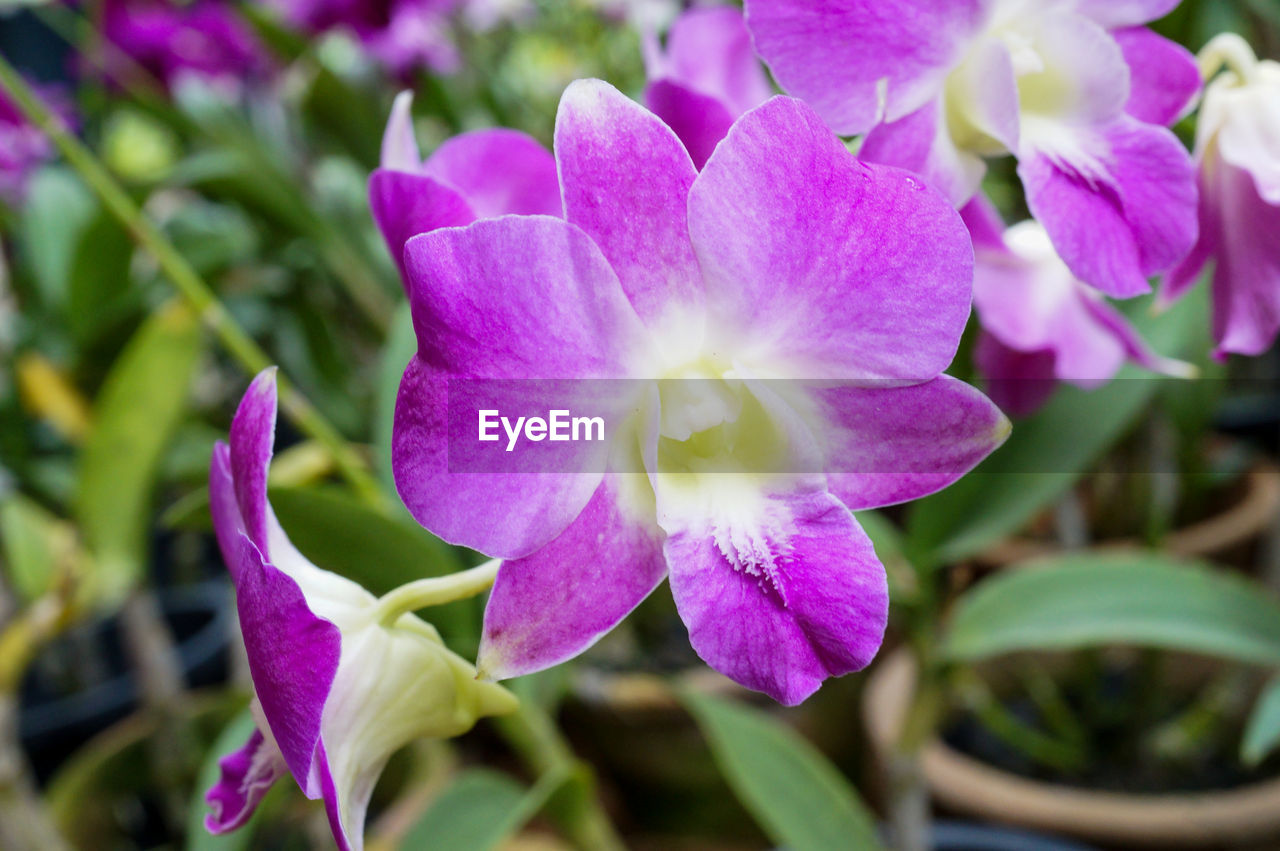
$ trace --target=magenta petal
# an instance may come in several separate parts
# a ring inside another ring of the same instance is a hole
[[[323,800],[327,819],[337,847],[337,851],[360,851],[363,847],[363,829],[353,843],[342,823],[342,804],[330,770],[327,756],[323,742],[318,745],[319,766],[319,784],[321,796]],[[366,790],[371,794],[373,789]]]
[[[977,195],[959,211],[969,231],[976,251],[988,251],[1003,254],[1008,254],[1004,239],[1005,226],[995,205],[984,195]]]
[[[1177,7],[1181,0],[1075,0],[1076,9],[1108,29],[1133,26],[1148,23],[1164,16]]]
[[[439,230],[412,238],[406,245],[405,258],[409,273],[410,301],[421,357],[454,377],[531,379],[627,377],[636,351],[645,339],[645,331],[618,283],[618,279],[593,241],[577,227],[558,219],[540,216],[511,216],[479,221],[466,228]]]
[[[659,80],[646,88],[645,101],[648,107],[674,131],[686,148],[696,168],[701,168],[732,125],[733,117],[725,105],[713,97],[695,91],[681,84],[667,80]]]
[[[449,378],[415,357],[406,368],[397,399],[393,435],[393,469],[400,498],[418,522],[444,540],[502,558],[520,558],[537,550],[562,533],[587,504],[601,479],[604,464],[585,464],[582,472],[452,472],[450,468],[449,409]],[[583,448],[604,445],[580,443]]]
[[[273,783],[289,771],[280,754],[273,746],[268,744],[261,732],[255,729],[243,747],[219,760],[220,776],[218,781],[207,793],[205,799],[210,808],[204,822],[207,830],[214,835],[233,831],[246,823]]]
[[[258,548],[245,536],[241,536],[236,595],[238,613],[255,691],[272,734],[293,777],[309,798],[321,796],[317,750],[320,743],[322,713],[339,664],[341,636],[338,626],[313,614],[297,582],[264,560]]]
[[[888,593],[885,573],[870,542],[847,509],[835,497],[820,490],[769,497],[758,527],[752,529],[724,528],[711,523],[694,523],[669,535],[665,547],[673,596],[696,653],[713,667],[746,687],[761,691],[786,705],[796,705],[813,693],[826,678],[861,669],[871,661],[881,644],[888,617]],[[750,551],[744,551],[742,541],[751,541]]]
[[[476,218],[475,213],[458,192],[434,179],[420,174],[382,168],[374,171],[369,180],[369,202],[373,217],[403,278],[407,277],[403,257],[405,244],[411,237],[440,228],[467,225]]]
[[[885,121],[895,121],[916,110],[941,93],[944,78],[965,53],[991,2],[984,0],[903,0],[891,4],[878,0],[746,0],[747,21],[757,49],[785,90],[809,102],[836,132],[846,136],[866,132],[881,121],[877,91],[879,80],[887,79]]]
[[[566,218],[587,232],[604,253],[636,311],[648,325],[661,322],[674,309],[696,311],[702,304],[701,279],[688,234],[687,194],[698,172],[679,139],[661,120],[601,80],[579,80],[565,90],[556,119],[555,154],[559,166]]]
[[[963,222],[947,200],[921,180],[897,169],[864,164],[855,159],[809,107],[794,99],[777,97],[743,116],[703,169],[690,193],[690,230],[706,282],[708,313],[717,319],[712,332],[730,336],[737,345],[753,348],[771,370],[785,361],[792,374],[800,377],[881,378],[921,381],[933,378],[951,362],[970,309],[973,249]]]
[[[1189,108],[1201,89],[1201,80],[1195,58],[1186,48],[1143,27],[1134,27],[1111,32],[1112,36],[1120,46],[1130,70],[1130,96],[1125,110],[1140,121],[1166,126],[1175,122]]]
[[[527,134],[507,129],[489,129],[461,134],[446,141],[424,163],[423,172],[458,191],[478,217],[484,218],[510,214],[560,216],[562,211],[555,159],[543,146]]]
[[[277,408],[276,395],[276,369],[270,366],[255,377],[239,404],[230,429],[230,470],[239,509],[248,538],[270,558],[267,548],[270,507],[267,500],[267,484],[268,468],[272,457]]]
[[[1195,173],[1189,156],[1172,132],[1125,116],[1101,127],[1076,132],[1070,155],[1031,151],[1021,156],[1018,169],[1027,193],[1027,202],[1036,219],[1045,226],[1058,252],[1077,277],[1112,296],[1126,298],[1149,291],[1147,277],[1170,268],[1191,250],[1197,235]]]
[[[981,158],[957,148],[945,124],[943,101],[940,97],[895,122],[879,124],[867,134],[857,156],[864,161],[902,168],[920,175],[928,183],[941,191],[958,207],[971,198],[978,189],[986,170],[985,164]]]
[[[634,487],[649,488],[639,476],[612,475],[605,478],[580,516],[560,536],[529,556],[502,564],[485,612],[484,630],[476,666],[482,676],[498,680],[542,670],[580,654],[615,626],[657,586],[666,575],[661,533],[654,522],[652,509],[638,511],[628,507],[632,499],[619,497]]]
[[[682,84],[697,92],[712,96],[724,103],[734,118],[768,99],[773,92],[755,51],[741,10],[728,6],[693,7],[680,15],[672,25],[667,41],[664,77]]]
[[[248,532],[241,514],[231,471],[231,453],[226,443],[219,441],[214,446],[209,477],[210,509],[215,533],[223,559],[235,582],[239,563],[239,538]]]
[[[1263,353],[1273,344],[1280,327],[1280,204],[1268,203],[1259,192],[1257,180],[1250,172],[1220,160],[1206,165],[1205,190],[1212,199],[1217,250],[1212,284],[1213,328],[1219,351],[1253,356]]]
[[[987,379],[986,390],[993,402],[1010,415],[1021,418],[1032,414],[1048,401],[1056,388],[1054,352],[1046,349],[1029,352],[1018,351],[1005,345],[989,332],[982,331],[979,335],[974,351],[975,367]]]
[[[830,491],[853,511],[917,499],[952,484],[997,448],[1009,434],[1009,422],[995,405],[975,388],[943,374],[930,382],[904,387],[861,387],[854,385],[832,386],[810,391],[820,408]]]

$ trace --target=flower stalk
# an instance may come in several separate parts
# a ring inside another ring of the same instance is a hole
[[[4,57],[0,57],[0,84],[27,118],[44,132],[108,210],[128,231],[137,244],[150,253],[171,283],[190,304],[231,355],[252,375],[271,365],[271,359],[234,320],[212,291],[176,248],[150,220],[89,149],[67,131],[62,121],[37,98],[28,84]],[[371,504],[382,506],[386,500],[366,463],[319,411],[282,376],[280,380],[281,403],[286,413],[301,431],[324,445],[333,455],[337,468],[362,498]]]
[[[1202,78],[1208,81],[1224,68],[1228,69],[1239,77],[1242,84],[1250,84],[1256,82],[1257,58],[1249,44],[1240,35],[1233,33],[1221,33],[1208,42],[1196,58]]]
[[[381,625],[390,626],[404,614],[424,608],[448,603],[476,596],[491,588],[502,560],[494,559],[470,569],[443,576],[430,577],[408,583],[393,590],[379,599],[375,615]]]

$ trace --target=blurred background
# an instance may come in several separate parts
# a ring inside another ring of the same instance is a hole
[[[212,535],[206,487],[210,452],[262,358],[279,365],[314,411],[281,420],[270,497],[287,532],[310,559],[378,591],[479,562],[422,531],[399,505],[390,476],[390,419],[400,373],[416,348],[396,271],[369,214],[366,187],[394,95],[410,88],[423,153],[462,130],[509,125],[550,145],[557,100],[570,80],[597,76],[638,97],[646,84],[640,32],[662,33],[682,5],[664,0],[495,0],[423,3],[411,21],[392,21],[391,3],[368,3],[368,19],[326,20],[322,2],[88,0],[0,3],[0,50],[84,146],[68,156],[0,96],[0,847],[103,849],[331,848],[323,811],[290,784],[279,784],[244,831],[215,839],[202,831],[203,797],[220,757],[245,737],[250,690],[229,582]],[[598,802],[631,847],[660,849],[872,848],[878,824],[947,849],[1280,848],[1280,574],[1280,357],[1212,361],[1204,287],[1159,317],[1144,298],[1122,305],[1157,351],[1197,363],[1199,380],[1162,379],[1135,371],[1091,391],[1061,387],[981,469],[946,492],[911,505],[860,515],[889,571],[894,604],[889,640],[868,672],[831,682],[803,706],[784,710],[709,673],[693,653],[665,586],[604,641],[575,662],[512,684],[544,731],[541,752],[515,727],[490,720],[453,742],[423,742],[397,755],[376,790],[367,844],[374,849],[572,848],[564,820],[584,798]],[[1155,29],[1195,51],[1219,31],[1240,32],[1263,57],[1280,58],[1280,1],[1186,0]],[[451,649],[474,659],[483,602],[469,600],[430,613]],[[1011,221],[1026,212],[1011,162],[993,170],[987,189]],[[373,477],[343,475],[351,448]],[[950,372],[973,379],[967,345]],[[1194,121],[1176,128],[1190,146]]]

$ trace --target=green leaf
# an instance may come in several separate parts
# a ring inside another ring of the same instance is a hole
[[[57,534],[55,518],[37,504],[18,494],[13,494],[0,501],[0,541],[7,570],[6,579],[24,602],[29,603],[44,594],[50,586],[55,570],[56,562],[54,538]]]
[[[517,831],[543,807],[556,784],[541,782],[529,789],[506,775],[486,769],[472,769],[460,773],[441,794],[405,837],[400,847],[417,851],[464,849],[479,851],[495,848]]]
[[[682,697],[707,739],[718,766],[735,793],[774,842],[793,851],[826,851],[833,848],[880,849],[872,816],[852,786],[820,752],[792,730],[761,711],[713,697],[687,692]]]
[[[1280,675],[1270,681],[1259,696],[1248,720],[1242,741],[1241,752],[1242,761],[1252,767],[1260,763],[1280,745]]]
[[[69,170],[61,167],[48,167],[37,172],[28,185],[26,200],[22,208],[21,241],[45,303],[51,307],[65,304],[69,288],[68,281],[76,244],[82,232],[94,215],[96,205],[91,194]]]
[[[220,774],[219,760],[224,756],[241,748],[255,729],[255,722],[249,710],[245,709],[227,724],[208,751],[200,770],[187,816],[186,851],[237,851],[248,848],[262,810],[256,811],[245,825],[232,832],[214,836],[204,828],[204,816],[209,811],[203,795],[218,781]]]
[[[452,548],[413,522],[389,517],[364,505],[338,488],[273,487],[268,493],[281,524],[300,551],[317,565],[350,578],[379,596],[409,581],[453,572],[463,567]],[[474,601],[464,600],[430,609],[426,618],[438,628],[447,643],[461,651],[473,646],[478,636],[478,613]]]
[[[909,555],[914,564],[935,566],[968,557],[1017,530],[1066,491],[1122,437],[1152,399],[1164,379],[1130,366],[1105,386],[1089,391],[1064,385],[1036,415],[1015,424],[1009,440],[971,473],[947,489],[914,504],[908,522]],[[1137,315],[1134,321],[1157,351],[1180,353],[1204,316],[1203,294],[1189,296],[1163,316]]]
[[[201,352],[201,330],[195,315],[186,306],[174,301],[151,316],[136,333],[109,372],[95,404],[93,424],[80,459],[75,511],[96,564],[94,577],[104,605],[118,601],[141,576],[146,559],[147,533],[152,519],[151,498],[156,474],[165,450],[186,409],[188,389]]]
[[[959,600],[943,648],[953,659],[972,660],[1022,650],[1065,650],[1098,645],[1129,644],[1199,653],[1249,663],[1280,665],[1280,602],[1265,589],[1228,572],[1200,564],[1181,562],[1159,554],[1137,552],[1083,553],[1047,559],[1034,566],[1015,567],[976,586]]]
[[[129,270],[134,245],[124,227],[108,212],[100,209],[79,235],[69,273],[67,321],[75,337],[83,344],[92,342],[100,329],[119,317],[123,299],[131,292]]]

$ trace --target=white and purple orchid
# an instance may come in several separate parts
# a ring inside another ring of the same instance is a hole
[[[405,371],[397,404],[393,448],[397,488],[414,517],[442,538],[503,559],[486,611],[478,670],[497,680],[546,668],[578,655],[615,626],[666,577],[696,652],[715,669],[788,705],[805,700],[825,679],[867,666],[882,641],[889,607],[884,569],[851,511],[913,499],[950,484],[1002,442],[1009,423],[990,401],[968,385],[940,374],[954,356],[971,301],[972,249],[964,224],[944,197],[901,170],[858,162],[807,105],[777,96],[739,119],[699,173],[681,141],[661,120],[603,82],[572,83],[562,98],[554,136],[564,217],[508,216],[418,235],[404,247],[418,352]],[[521,465],[548,443],[529,444],[510,454],[517,472],[468,472],[456,466],[469,452],[448,425],[473,384],[488,379],[577,388],[612,419],[608,445],[574,444],[560,469]]]
[[[701,168],[738,116],[768,99],[774,93],[753,48],[741,10],[735,7],[694,7],[682,13],[671,25],[664,47],[650,30],[642,35],[649,84],[644,95],[647,106],[670,126],[681,139],[697,167]]]
[[[1196,189],[1189,154],[1165,127],[1187,108],[1200,87],[1194,60],[1186,50],[1141,26],[1173,9],[1175,0],[746,0],[747,20],[757,48],[784,89],[808,101],[839,134],[866,134],[860,154],[863,159],[909,168],[943,190],[959,208],[976,193],[989,156],[1015,155],[1030,209],[1076,277],[1117,298],[1149,292],[1148,277],[1172,268],[1196,241]]]
[[[1195,371],[1191,365],[1155,355],[1124,316],[1094,289],[1079,281],[1057,254],[1045,230],[1038,222],[1027,220],[1005,229],[993,207],[980,195],[961,212],[973,238],[975,251],[974,305],[984,330],[975,350],[975,364],[989,382],[987,388],[993,400],[1005,411],[1019,416],[1031,413],[1051,394],[1056,382],[1066,382],[1088,389],[1111,380],[1127,361],[1166,375],[1188,377]]]
[[[1197,282],[1202,271],[1212,260],[1213,331],[1220,357],[1230,353],[1257,355],[1270,348],[1280,330],[1280,63],[1270,60],[1258,61],[1247,43],[1237,35],[1227,33],[1212,40],[1201,53],[1201,65],[1209,81],[1199,113],[1195,154],[1199,167],[1200,205],[1200,238],[1189,256],[1164,279],[1160,296],[1165,302],[1178,298]]]
[[[410,237],[439,228],[469,224],[475,220],[507,214],[561,214],[555,161],[547,150],[533,138],[518,131],[500,128],[464,133],[447,141],[424,161],[418,149],[412,122],[412,94],[404,91],[397,96],[383,138],[380,167],[369,178],[369,197],[372,214],[403,276],[404,244]]]
[[[448,650],[432,627],[413,614],[378,606],[379,601],[356,583],[311,564],[288,540],[267,500],[267,473],[272,454],[276,413],[275,372],[271,369],[256,377],[240,404],[231,427],[230,444],[216,445],[210,473],[210,499],[217,539],[236,586],[237,607],[255,693],[252,707],[258,727],[242,748],[221,760],[221,779],[208,793],[207,829],[218,834],[243,826],[274,781],[290,773],[308,798],[322,798],[340,851],[360,851],[365,815],[372,790],[389,756],[416,738],[455,736],[467,731],[479,717],[514,710],[516,700],[498,685],[476,681],[474,667]]]

